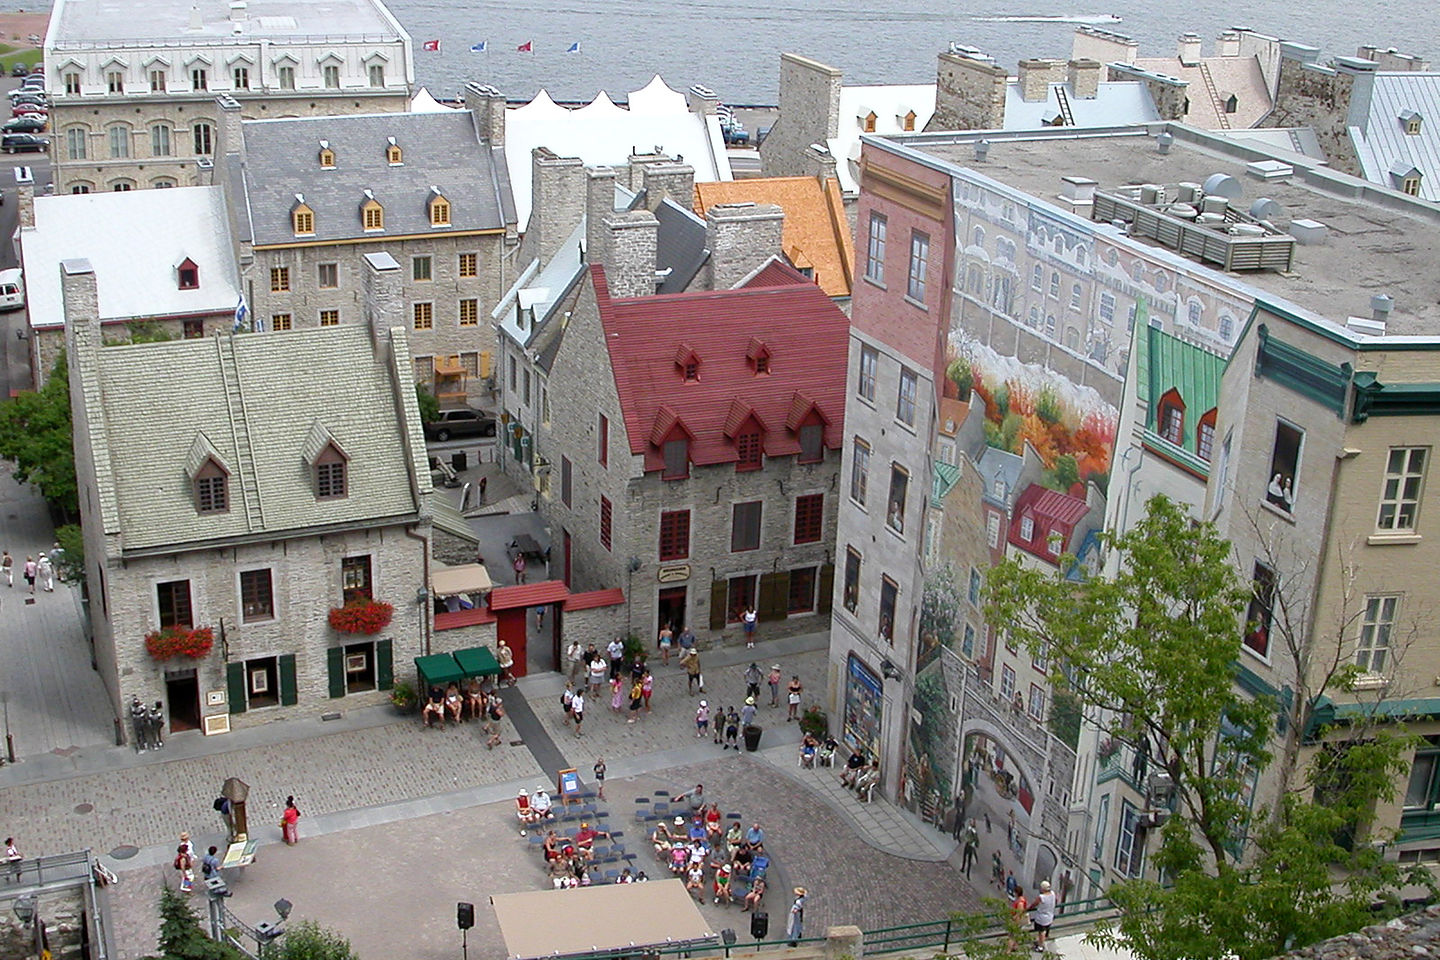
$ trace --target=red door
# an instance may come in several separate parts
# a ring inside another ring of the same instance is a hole
[[[513,655],[512,673],[516,678],[525,676],[527,671],[526,641],[527,629],[527,611],[524,607],[497,611],[497,641],[505,643],[510,647]]]

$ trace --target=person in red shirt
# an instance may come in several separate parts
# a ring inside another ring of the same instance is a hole
[[[1028,903],[1024,895],[1024,888],[1018,885],[1015,888],[1015,896],[1011,903],[1012,914],[1014,929],[1021,929],[1027,918]],[[1012,952],[1017,948],[1013,930],[1007,941],[1007,951]]]
[[[593,857],[594,842],[599,836],[610,840],[610,834],[605,831],[596,830],[587,822],[582,822],[580,829],[574,837],[574,844],[587,859]]]

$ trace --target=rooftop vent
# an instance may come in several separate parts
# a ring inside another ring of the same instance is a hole
[[[1272,199],[1262,197],[1255,200],[1249,208],[1250,216],[1258,220],[1270,220],[1280,215],[1281,211],[1280,205]]]
[[[1198,202],[1201,196],[1201,185],[1191,182],[1181,182],[1175,186],[1175,199],[1180,202],[1191,204]]]
[[[1322,223],[1309,219],[1297,219],[1290,222],[1289,233],[1299,243],[1303,245],[1314,245],[1323,243],[1326,239],[1328,232],[1328,227]]]
[[[1098,185],[1097,181],[1089,178],[1077,176],[1064,176],[1062,180],[1061,195],[1064,199],[1079,203],[1088,203],[1093,201],[1095,190]]]
[[[1209,196],[1218,196],[1230,200],[1240,199],[1244,190],[1238,180],[1231,176],[1221,173],[1215,173],[1206,179],[1203,186],[1204,193]]]
[[[1293,167],[1277,160],[1263,160],[1247,164],[1246,171],[1249,176],[1262,180],[1273,180],[1287,178],[1293,175]]]
[[[1373,319],[1382,322],[1388,320],[1394,305],[1393,298],[1385,294],[1381,294],[1372,297],[1370,303]]]
[[[989,140],[985,139],[981,139],[974,144],[975,162],[986,162],[991,145]]]
[[[1168,132],[1163,132],[1156,138],[1158,154],[1165,155],[1169,154],[1174,141],[1173,135]]]
[[[1288,271],[1292,268],[1295,239],[1270,225],[1258,222],[1220,196],[1204,196],[1199,205],[1201,213],[1191,203],[1167,202],[1168,187],[1147,184],[1118,187],[1112,192],[1096,191],[1091,216],[1097,222],[1124,222],[1130,236],[1141,237],[1227,270],[1265,270]]]

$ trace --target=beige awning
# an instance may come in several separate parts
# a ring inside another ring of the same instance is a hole
[[[718,939],[679,879],[670,879],[629,884],[606,884],[571,889],[535,891],[491,896],[490,900],[498,920],[510,960],[527,960],[623,949],[628,953],[638,953],[640,947],[714,941]]]
[[[431,578],[431,592],[437,598],[488,591],[492,588],[492,582],[485,567],[480,564],[470,564],[450,566],[437,563],[432,569]]]

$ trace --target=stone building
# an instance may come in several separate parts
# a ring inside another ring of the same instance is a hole
[[[95,273],[84,259],[62,262],[77,468],[96,661],[118,717],[131,697],[163,702],[171,731],[201,728],[207,732],[383,702],[398,665],[429,652],[431,623],[428,599],[432,491],[411,374],[397,263],[382,252],[367,257],[367,321],[280,335],[221,334],[174,342],[102,347]],[[393,616],[376,621],[374,632],[339,632],[330,625],[331,610],[366,598],[393,605]],[[157,634],[190,644],[191,652],[166,658],[146,635]]]
[[[535,437],[536,459],[550,472],[549,491],[539,506],[555,534],[557,563],[574,590],[623,584],[630,599],[628,629],[649,638],[665,623],[718,634],[735,631],[747,606],[758,608],[760,637],[824,629],[828,621],[839,457],[843,428],[841,385],[847,324],[843,313],[813,283],[779,261],[772,261],[733,289],[731,278],[715,278],[713,291],[660,295],[654,294],[654,216],[640,211],[606,217],[605,257],[587,268],[577,302],[554,353],[551,374],[557,387],[549,397],[550,418]]]
[[[16,187],[20,264],[26,275],[31,376],[37,388],[45,382],[65,344],[65,316],[58,262],[86,258],[97,281],[102,335],[107,342],[120,342],[136,337],[200,338],[232,328],[241,291],[223,193],[219,187],[188,187],[165,191],[34,197],[34,184],[25,178]]]
[[[51,98],[52,155],[56,192],[92,192],[195,184],[197,161],[213,156],[218,143],[216,93],[232,96],[247,119],[407,111],[413,80],[410,37],[380,0],[342,0],[322,6],[267,0],[220,0],[147,0],[117,5],[98,0],[55,0],[44,45],[44,67]]]
[[[443,400],[464,401],[492,371],[497,336],[490,315],[506,286],[517,243],[514,205],[502,149],[504,101],[496,91],[472,85],[466,90],[468,110],[427,113],[395,113],[240,122],[239,103],[222,97],[218,105],[225,150],[215,177],[230,192],[246,302],[257,325],[274,332],[364,322],[365,254],[382,248],[404,267],[403,297],[416,382],[432,386]]]

